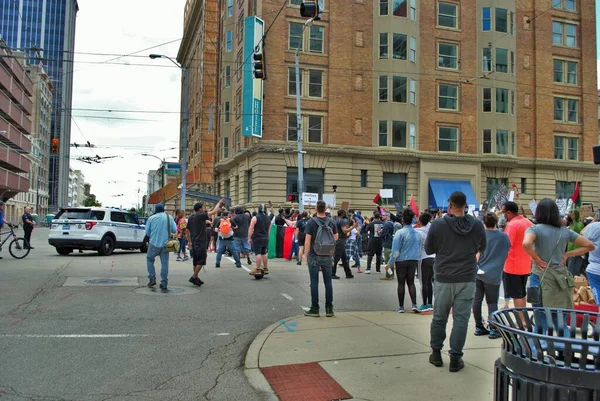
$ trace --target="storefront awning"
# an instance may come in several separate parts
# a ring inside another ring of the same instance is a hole
[[[473,191],[470,181],[441,180],[429,179],[429,209],[440,209],[444,211],[448,209],[448,201],[452,193],[456,191],[461,191],[467,196],[467,205],[475,205],[475,210],[479,210],[479,203]]]

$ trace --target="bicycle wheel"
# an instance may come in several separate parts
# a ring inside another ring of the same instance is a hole
[[[9,248],[9,252],[13,258],[18,259],[22,259],[26,257],[30,252],[29,245],[24,238],[14,238],[10,243]]]

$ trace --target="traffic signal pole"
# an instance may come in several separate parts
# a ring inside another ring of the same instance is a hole
[[[295,52],[295,65],[296,87],[296,97],[297,139],[298,165],[298,178],[297,183],[298,191],[299,211],[303,213],[304,209],[302,196],[304,188],[303,159],[303,151],[302,147],[303,143],[302,118],[301,112],[300,81],[299,54],[299,45]]]

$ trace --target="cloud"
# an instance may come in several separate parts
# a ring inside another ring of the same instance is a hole
[[[104,205],[130,207],[137,204],[146,191],[146,184],[137,181],[146,181],[147,170],[159,168],[159,161],[151,157],[144,157],[140,153],[150,153],[162,158],[178,155],[178,150],[163,150],[179,145],[180,71],[167,60],[150,60],[147,56],[150,52],[174,56],[178,53],[179,42],[145,51],[137,55],[106,62],[117,57],[112,54],[130,54],[146,48],[180,38],[183,31],[183,11],[186,0],[172,0],[166,8],[163,1],[155,0],[101,1],[79,0],[80,10],[77,17],[75,52],[102,53],[111,55],[75,55],[73,109],[98,109],[102,111],[80,110],[71,111],[78,126],[72,123],[71,142],[84,143],[88,141],[98,147],[92,149],[86,148],[71,149],[71,168],[82,170],[86,179],[92,186],[92,191]],[[96,156],[120,156],[98,164],[86,164],[72,159],[81,156]],[[135,111],[173,111],[177,113],[169,114],[141,113]],[[113,119],[85,118],[80,116],[111,117]],[[125,113],[109,112],[105,110],[131,110]],[[106,21],[110,21],[111,29],[106,29]],[[122,194],[126,195],[118,198],[111,195]]]

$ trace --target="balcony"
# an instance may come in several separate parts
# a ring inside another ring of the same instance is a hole
[[[15,150],[9,147],[4,144],[0,144],[0,167],[18,173],[30,173],[31,161],[22,154]]]
[[[0,192],[3,192],[3,199],[8,199],[13,197],[20,192],[25,192],[29,190],[30,184],[28,179],[18,174],[0,167]]]
[[[16,79],[11,75],[8,72],[4,66],[0,65],[0,86],[4,87],[8,95],[13,101],[22,106],[23,110],[27,115],[31,115],[32,107],[32,102],[25,92],[17,83]]]
[[[0,65],[4,65],[7,69],[7,71],[17,79],[25,89],[27,96],[33,96],[33,83],[19,62],[9,54],[8,57],[0,57]]]
[[[18,129],[7,121],[7,120],[0,116],[0,131],[7,131],[5,132],[0,132],[0,142],[5,143],[8,147],[17,148],[21,149],[28,154],[31,150],[31,142],[29,138],[21,133]]]
[[[0,117],[4,117],[6,118],[25,134],[29,135],[31,134],[32,124],[31,119],[19,108],[16,105],[5,93],[0,91]]]

